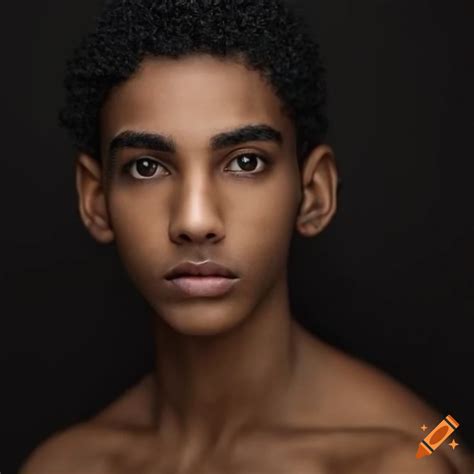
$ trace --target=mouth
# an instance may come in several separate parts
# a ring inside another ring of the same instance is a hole
[[[190,296],[194,296],[207,297],[223,295],[229,291],[239,279],[237,274],[236,274],[228,268],[215,262],[209,260],[201,263],[195,263],[190,261],[182,262],[174,267],[165,275],[165,279],[170,287],[178,290],[183,294]]]
[[[169,284],[183,294],[196,297],[211,297],[220,296],[227,293],[235,284],[240,279],[225,277],[218,275],[212,275],[208,276],[198,275],[182,275],[168,280]]]

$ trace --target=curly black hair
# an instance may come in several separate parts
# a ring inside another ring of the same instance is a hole
[[[283,103],[285,113],[292,119],[296,131],[298,163],[302,162],[313,148],[323,142],[327,131],[325,68],[322,63],[317,42],[313,40],[304,21],[281,0],[106,0],[93,30],[84,37],[67,62],[65,78],[66,100],[59,114],[60,125],[71,133],[76,148],[100,161],[99,111],[110,89],[129,78],[138,68],[145,56],[151,55],[177,58],[195,53],[206,53],[219,57],[241,58],[247,67],[260,72]]]

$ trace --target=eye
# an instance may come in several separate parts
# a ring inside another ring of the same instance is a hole
[[[155,177],[157,169],[165,170],[165,168],[157,161],[150,157],[143,157],[132,161],[128,163],[124,166],[124,172],[132,175],[132,177],[138,180],[148,180]]]
[[[267,162],[263,157],[257,154],[253,153],[244,153],[233,159],[231,163],[235,162],[240,169],[231,169],[231,171],[240,174],[256,174],[262,171],[262,168],[265,169]],[[263,163],[262,167],[258,168],[258,163],[259,161]]]

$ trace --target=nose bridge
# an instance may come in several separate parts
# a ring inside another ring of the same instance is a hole
[[[200,243],[207,240],[214,240],[221,238],[222,230],[222,224],[219,214],[219,206],[218,191],[215,186],[213,177],[207,172],[205,166],[194,166],[187,174],[182,176],[174,195],[173,210],[170,216],[170,236],[173,241],[192,241]]]

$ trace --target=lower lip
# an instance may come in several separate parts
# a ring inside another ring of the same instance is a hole
[[[168,281],[184,293],[191,296],[202,297],[206,297],[219,296],[227,293],[238,280],[237,278],[229,278],[217,276],[182,276]]]

